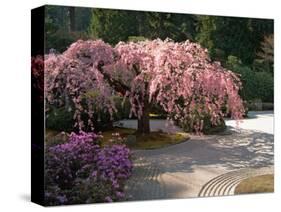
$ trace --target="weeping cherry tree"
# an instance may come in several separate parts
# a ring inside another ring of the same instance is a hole
[[[45,55],[45,95],[48,105],[65,106],[73,105],[75,110],[74,117],[78,129],[83,129],[85,124],[81,117],[81,113],[86,113],[88,117],[87,125],[94,127],[92,123],[93,115],[96,109],[108,112],[112,115],[117,112],[112,95],[120,95],[129,101],[131,106],[130,113],[138,118],[138,133],[150,133],[149,114],[153,104],[159,104],[168,115],[168,119],[178,121],[190,120],[190,127],[197,132],[202,131],[204,124],[204,117],[209,116],[213,125],[217,125],[227,113],[237,120],[241,119],[244,113],[243,102],[239,95],[239,91],[242,86],[238,76],[222,67],[220,63],[211,61],[206,50],[198,44],[189,41],[181,42],[175,42],[169,39],[163,40],[158,39],[138,42],[118,43],[114,48],[100,40],[76,41],[63,54],[53,54]]]

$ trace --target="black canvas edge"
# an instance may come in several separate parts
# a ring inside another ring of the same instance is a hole
[[[45,205],[44,196],[44,142],[45,128],[44,105],[44,101],[37,101],[39,95],[43,96],[45,93],[38,93],[38,90],[35,90],[31,83],[31,202],[33,202],[43,206]],[[44,31],[45,23],[45,6],[40,6],[42,7],[35,8],[31,10],[31,57],[34,57],[38,55],[44,56],[45,35]]]

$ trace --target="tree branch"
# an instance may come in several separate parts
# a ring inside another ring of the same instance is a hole
[[[123,95],[125,95],[126,91],[130,91],[130,88],[126,85],[120,81],[117,80],[112,78],[111,76],[104,71],[102,67],[104,66],[104,64],[102,60],[100,63],[99,61],[98,67],[97,67],[99,71],[104,77],[104,78],[115,91],[119,92]]]

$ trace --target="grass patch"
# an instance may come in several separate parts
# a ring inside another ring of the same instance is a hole
[[[125,139],[127,136],[132,135],[136,132],[135,131],[134,129],[123,128],[115,127],[114,129],[105,131],[100,134],[104,137],[102,138],[101,139],[101,144],[104,145],[105,145],[111,142],[108,141],[112,138],[112,134],[115,133],[119,133],[122,138]]]
[[[189,134],[185,133],[179,133],[181,132],[169,134],[161,131],[153,132],[149,134],[144,134],[144,135],[136,133],[136,129],[123,128],[115,127],[114,129],[102,132],[101,145],[104,146],[107,144],[110,144],[110,139],[112,138],[112,134],[115,133],[119,133],[122,138],[126,140],[128,136],[132,136],[135,140],[136,141],[132,143],[126,142],[129,148],[134,149],[156,149],[165,147],[183,142],[189,139]],[[59,136],[59,132],[57,131],[47,129],[46,132],[46,144],[49,145],[55,145],[60,143],[64,143],[65,141],[62,136]]]
[[[270,174],[268,175],[263,175],[249,178],[242,181],[241,181],[235,189],[235,194],[243,194],[256,193],[260,193],[273,192],[274,190],[274,175]]]
[[[161,115],[157,114],[151,113],[150,112],[149,117],[153,118],[157,118]]]
[[[65,143],[68,139],[68,135],[55,130],[46,129],[45,134],[45,143],[47,147],[49,146],[53,146],[59,144]]]
[[[189,135],[186,133],[178,133],[170,134],[162,132],[152,132],[148,134],[138,134],[134,129],[118,128],[117,127],[112,130],[103,132],[102,135],[103,135],[102,142],[103,145],[107,144],[112,136],[112,133],[119,133],[121,137],[125,139],[125,141],[128,136],[134,136],[135,138],[135,142],[131,143],[127,143],[127,144],[130,148],[137,149],[155,149],[164,147],[180,143],[189,139]]]
[[[48,129],[46,129],[45,133],[45,137],[47,141],[51,139],[58,134],[59,134],[59,131]]]
[[[150,113],[149,115],[150,119],[166,119],[166,115],[164,114],[160,114]]]

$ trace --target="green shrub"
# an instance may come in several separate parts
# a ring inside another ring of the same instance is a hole
[[[84,39],[84,40],[88,39],[88,37],[85,33],[79,32],[69,32],[65,30],[61,29],[58,30],[52,33],[47,34],[48,39],[46,39],[46,52],[47,52],[51,49],[55,49],[56,51],[61,52],[65,51],[68,46],[79,39]]]
[[[153,114],[155,115],[151,118],[156,119],[165,119],[167,118],[167,114],[164,110],[163,107],[162,107],[158,104],[153,104],[150,110],[151,115],[152,114]]]
[[[62,131],[69,132],[73,130],[74,123],[73,116],[73,111],[69,111],[63,107],[61,108],[53,108],[47,113],[46,120],[46,128],[58,131]]]
[[[243,117],[247,117],[248,115],[249,109],[250,111],[249,106],[249,102],[245,101],[243,101],[244,110],[245,110]],[[227,113],[227,108],[225,105],[223,108],[222,106],[222,111],[225,115],[226,118],[231,118],[231,113],[228,111]]]
[[[269,102],[264,102],[262,105],[262,109],[265,110],[274,110],[274,104]]]
[[[202,129],[203,134],[216,134],[225,131],[226,127],[225,121],[222,119],[219,121],[221,122],[216,125],[212,124],[209,116],[206,115],[203,119],[204,120],[203,131]],[[190,124],[192,121],[193,120],[186,120],[177,124],[186,132],[192,133],[194,132],[191,127]]]
[[[50,112],[47,113],[46,122],[46,128],[57,131],[66,131],[64,132],[78,131],[78,128],[74,127],[75,125],[75,121],[73,118],[74,114],[73,111],[75,110],[70,111],[65,108],[66,107],[62,107],[60,108],[52,108]],[[96,112],[93,117],[92,119],[94,127],[96,131],[104,130],[112,128],[112,121],[109,113],[101,112]],[[82,112],[81,117],[81,118],[86,126],[87,127],[85,128],[90,130],[90,128],[87,123],[88,119],[88,115]]]
[[[204,122],[203,133],[206,134],[214,134],[219,133],[225,131],[226,127],[225,121],[222,119],[219,124],[215,125],[212,124],[209,117],[205,117],[207,118],[204,118]]]
[[[142,36],[129,36],[128,38],[128,42],[129,41],[133,42],[144,41],[148,39]]]
[[[115,104],[118,112],[115,114],[114,115],[114,121],[120,120],[123,119],[128,119],[130,114],[130,107],[131,107],[129,102],[127,98],[124,102],[123,99],[123,97],[117,96],[115,96],[114,99]]]
[[[231,55],[229,56],[228,57],[226,63],[227,67],[230,68],[234,68],[234,67],[242,64],[241,60],[237,57],[232,55]]]
[[[274,102],[274,80],[272,75],[268,72],[257,72],[255,78],[256,82],[257,80],[257,85],[258,85],[255,90],[256,90],[257,95],[262,99],[262,102]]]
[[[228,59],[227,63],[227,67],[234,72],[239,74],[242,82],[243,87],[240,93],[240,94],[244,100],[251,101],[256,99],[260,99],[263,102],[273,102],[273,84],[274,82],[273,77],[271,73],[265,71],[257,72],[253,71],[250,67],[243,65],[240,60],[236,57],[232,56],[229,56]]]
[[[93,124],[96,131],[101,131],[111,129],[113,126],[113,121],[115,121],[129,118],[130,108],[130,104],[128,100],[126,100],[123,104],[123,98],[115,95],[114,100],[116,105],[117,111],[118,112],[113,115],[113,120],[111,117],[109,113],[104,111],[95,111],[95,112],[92,119]],[[73,120],[74,110],[69,111],[64,107],[58,108],[54,108],[52,107],[50,111],[47,113],[46,122],[46,127],[49,129],[57,131],[63,131],[68,132],[72,131],[76,131],[79,129],[75,129],[74,124],[75,126],[75,121]],[[88,116],[86,113],[81,113],[81,117],[83,121],[86,126],[86,130],[87,129],[91,127],[87,126]]]
[[[272,73],[273,71],[271,66],[265,61],[261,59],[255,59],[253,63],[253,70],[256,72],[265,72]]]

